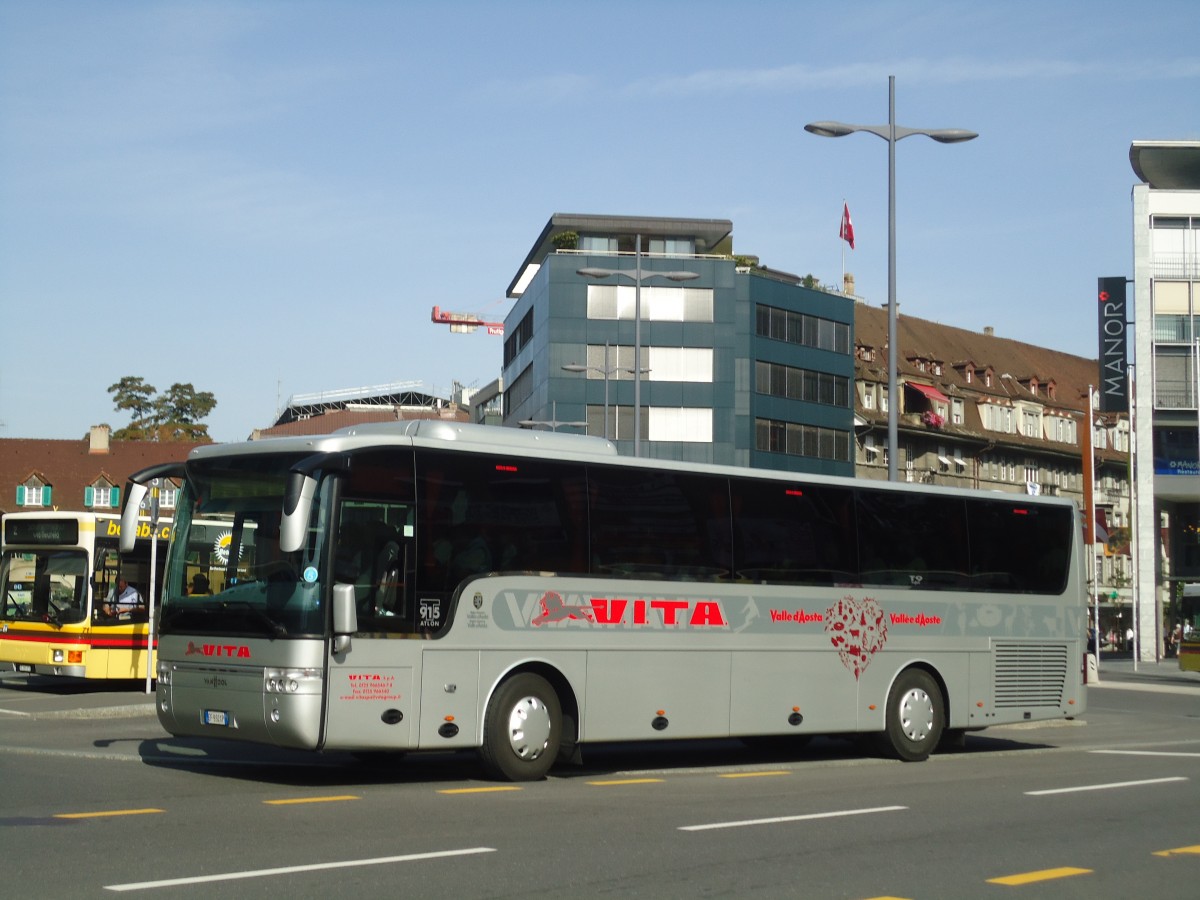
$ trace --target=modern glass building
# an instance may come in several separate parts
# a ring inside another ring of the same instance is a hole
[[[1139,603],[1139,659],[1152,660],[1162,655],[1163,605],[1178,598],[1184,583],[1200,583],[1200,327],[1200,142],[1139,141],[1131,144],[1130,162],[1139,180],[1132,190],[1136,377],[1132,397],[1135,428],[1136,468],[1137,595]]]
[[[554,214],[538,236],[507,291],[516,301],[506,318],[503,366],[504,425],[579,431],[611,438],[622,454],[850,476],[854,474],[852,388],[854,375],[852,298],[803,283],[804,279],[758,265],[757,258],[734,255],[730,220]]]

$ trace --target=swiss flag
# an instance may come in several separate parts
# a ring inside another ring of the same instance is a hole
[[[850,215],[848,210],[848,206],[844,203],[843,214],[841,221],[839,233],[839,237],[849,243],[851,249],[853,250],[855,246],[854,233],[853,227]]]

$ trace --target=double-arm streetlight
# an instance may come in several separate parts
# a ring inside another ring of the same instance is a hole
[[[657,277],[679,282],[695,279],[699,277],[698,273],[687,271],[643,272],[641,266],[641,235],[637,234],[635,246],[635,269],[633,273],[624,270],[590,267],[578,269],[577,274],[590,278],[624,277],[633,280],[635,285],[635,305],[634,316],[635,320],[634,375],[634,456],[641,456],[641,398],[640,394],[642,369],[641,362],[641,288],[643,280]]]
[[[623,368],[609,365],[609,342],[606,341],[604,351],[604,362],[603,367],[572,363],[560,366],[563,371],[578,373],[593,371],[603,374],[604,382],[604,424],[603,435],[605,439],[609,439],[609,381],[610,375],[623,371],[632,373],[636,370],[629,368]]]
[[[911,135],[923,135],[941,143],[958,143],[977,138],[977,133],[962,129],[921,129],[897,126],[895,122],[895,76],[889,76],[889,120],[887,125],[860,125],[829,121],[814,122],[804,126],[805,130],[818,136],[842,137],[855,132],[872,133],[888,142],[888,389],[888,476],[891,481],[897,480],[899,398],[897,394],[897,365],[896,234],[895,205],[895,143]]]

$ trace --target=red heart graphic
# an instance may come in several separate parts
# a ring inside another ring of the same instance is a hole
[[[827,610],[825,629],[845,666],[852,671],[857,680],[868,665],[872,656],[883,647],[887,639],[887,627],[884,612],[873,598],[867,597],[860,599],[847,595]]]

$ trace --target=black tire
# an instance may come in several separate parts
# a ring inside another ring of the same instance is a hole
[[[558,757],[562,733],[562,713],[557,695],[546,680],[531,672],[514,676],[501,684],[490,699],[485,716],[481,754],[487,773],[498,780],[513,781],[530,781],[543,779]]]
[[[884,749],[890,755],[907,762],[923,761],[931,754],[941,738],[945,725],[945,718],[942,694],[936,682],[931,675],[921,669],[910,669],[900,674],[894,683],[888,697],[886,711],[886,730],[884,734]]]

